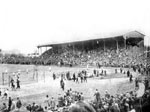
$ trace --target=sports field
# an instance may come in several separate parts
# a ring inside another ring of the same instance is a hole
[[[98,69],[95,67],[88,67],[90,68],[82,67],[70,67],[44,66],[37,66],[38,74],[38,80],[33,80],[33,72],[32,70],[36,67],[33,65],[12,65],[2,64],[4,65],[0,65],[0,73],[1,73],[7,70],[8,74],[11,71],[10,75],[14,74],[11,72],[21,71],[31,71],[27,73],[25,72],[21,72],[20,78],[21,82],[21,90],[11,91],[10,87],[9,89],[9,95],[13,98],[20,97],[24,104],[25,105],[29,103],[35,102],[39,104],[43,104],[45,97],[48,94],[51,98],[52,96],[57,100],[59,94],[63,95],[64,93],[65,92],[61,90],[60,85],[60,77],[59,77],[55,80],[52,79],[52,76],[53,72],[57,74],[59,74],[63,72],[69,71],[72,73],[76,73],[79,71],[83,70],[83,69],[88,71],[88,74],[92,74],[94,69]],[[107,76],[102,78],[98,77],[90,78],[87,79],[87,83],[79,83],[79,84],[72,81],[69,81],[65,80],[65,90],[72,88],[73,92],[75,90],[81,92],[83,92],[83,96],[84,95],[86,100],[91,100],[95,91],[95,89],[98,89],[102,96],[105,92],[106,89],[110,94],[114,95],[120,93],[124,93],[128,91],[134,90],[134,81],[133,83],[129,83],[129,79],[126,74],[117,73],[116,75],[115,70],[117,68],[106,67],[108,68],[103,67],[98,70],[102,69],[107,71]],[[137,73],[133,73],[132,69],[131,71],[134,77],[138,76],[138,74]],[[2,88],[7,87],[8,89],[8,85],[6,84],[5,86],[1,85],[0,87]],[[129,70],[126,67],[125,71]],[[0,75],[0,80],[2,80],[1,77]],[[48,69],[51,68],[51,70]],[[119,72],[119,67],[118,70]]]

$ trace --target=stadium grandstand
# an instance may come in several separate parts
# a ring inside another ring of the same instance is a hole
[[[73,66],[78,65],[96,65],[98,64],[104,66],[130,66],[140,64],[145,65],[147,60],[145,60],[146,58],[145,59],[146,53],[145,55],[144,38],[146,36],[138,31],[130,31],[132,32],[128,32],[117,34],[106,35],[102,37],[86,40],[82,40],[56,43],[52,43],[40,45],[37,46],[38,50],[38,51],[42,51],[43,47],[46,51],[41,54],[41,59],[43,59],[43,63],[48,65],[53,64],[58,65],[56,64]],[[47,48],[51,48],[49,49],[47,50]]]
[[[28,54],[28,57],[13,54],[3,57],[1,61],[5,63],[14,64],[20,65],[15,68],[16,70],[19,68],[18,72],[6,72],[8,71],[3,72],[1,77],[2,81],[2,86],[9,85],[9,87],[1,89],[0,92],[2,93],[0,97],[2,102],[0,104],[0,111],[5,112],[82,112],[80,111],[89,112],[149,112],[150,108],[150,99],[150,87],[149,83],[150,77],[150,62],[149,45],[145,43],[145,35],[137,31],[126,32],[126,33],[103,36],[103,38],[96,38],[85,40],[78,40],[45,44],[37,46],[38,50],[42,52],[42,48],[47,49],[40,56],[39,53]],[[5,69],[8,65],[2,65],[3,69]],[[13,70],[15,65],[9,65]],[[60,65],[58,66],[48,66],[50,65]],[[70,66],[68,67],[58,67],[60,66]],[[24,66],[18,64],[26,64]],[[47,66],[41,66],[43,65],[49,65]],[[21,87],[19,86],[21,81]],[[15,81],[17,77],[17,81],[13,82]],[[13,85],[16,83],[16,86]]]

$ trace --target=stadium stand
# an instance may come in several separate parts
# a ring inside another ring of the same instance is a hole
[[[48,45],[52,47],[52,49],[50,49],[43,53],[41,56],[44,62],[42,63],[47,64],[53,64],[58,65],[56,64],[60,63],[63,65],[87,65],[87,64],[91,65],[95,65],[98,63],[103,66],[127,66],[138,65],[142,64],[145,65],[146,63],[144,52],[144,45],[143,40],[144,38],[142,34],[140,38],[139,35],[136,37],[129,37],[126,39],[125,40],[123,36],[119,36],[110,38],[98,39],[81,41],[77,42],[67,43],[58,44],[54,44]],[[38,46],[38,48],[43,47],[45,46]]]
[[[66,43],[56,44],[49,44],[53,48],[44,52],[40,57],[32,58],[17,57],[16,59],[24,59],[24,63],[29,63],[49,65],[57,65],[59,64],[63,66],[84,66],[88,65],[95,66],[98,64],[101,66],[124,67],[132,67],[137,69],[142,75],[143,71],[148,71],[147,65],[147,61],[150,62],[149,58],[146,58],[144,51],[144,44],[141,44],[143,40],[143,35],[137,32],[134,32],[133,35],[125,37],[124,39],[124,35],[114,37],[110,38],[96,39],[83,41]],[[150,88],[146,88],[143,96],[137,97],[138,95],[133,91],[121,94],[116,94],[116,96],[110,95],[107,91],[104,97],[100,97],[97,89],[95,93],[93,92],[95,99],[88,104],[84,102],[84,97],[81,92],[71,90],[71,89],[66,92],[64,96],[59,96],[57,106],[52,98],[50,101],[50,107],[42,107],[36,103],[30,104],[23,108],[23,112],[29,111],[30,112],[47,112],[51,111],[56,112],[92,112],[129,112],[149,112],[150,108]],[[6,57],[1,60],[5,63],[20,63],[14,60],[16,56],[8,56],[6,59]],[[4,108],[5,109],[0,111],[6,112],[7,108]],[[140,37],[136,35],[137,33],[140,34]],[[40,48],[45,46],[37,46]],[[139,88],[141,89],[141,85]],[[71,105],[74,104],[74,106]]]

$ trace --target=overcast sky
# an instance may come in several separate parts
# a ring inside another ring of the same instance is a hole
[[[100,34],[114,32],[124,31],[129,30],[138,30],[146,34],[146,35],[150,35],[150,9],[148,0],[106,0],[74,0],[1,0],[0,3],[0,47],[2,50],[19,49],[23,53],[30,53],[35,50],[37,45],[51,42],[66,41],[91,38]]]

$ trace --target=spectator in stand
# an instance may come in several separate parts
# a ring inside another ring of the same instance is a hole
[[[138,90],[139,86],[139,82],[137,77],[135,80],[135,90]]]
[[[145,78],[144,82],[145,88],[145,92],[149,87],[149,82],[147,78]]]

